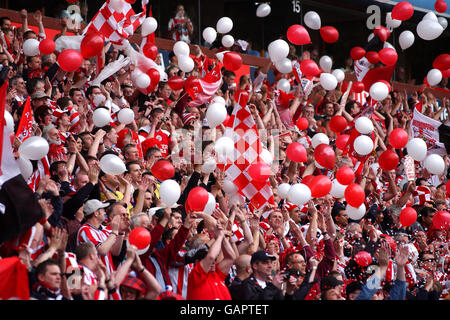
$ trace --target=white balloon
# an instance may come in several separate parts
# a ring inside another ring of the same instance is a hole
[[[292,185],[289,190],[287,197],[288,201],[298,206],[304,205],[306,203],[311,199],[311,192],[310,188],[306,185],[301,183],[299,183]]]
[[[388,12],[386,15],[386,25],[391,28],[394,29],[400,26],[402,21],[401,20],[393,19],[392,20],[391,12]]]
[[[206,27],[208,28],[205,28],[202,34],[204,40],[209,43],[211,44],[215,41],[217,37],[217,33],[215,29],[211,27]]]
[[[224,192],[229,195],[235,194],[238,190],[237,186],[231,180],[225,179],[224,178],[223,188]]]
[[[118,12],[122,12],[125,4],[123,0],[110,0],[110,7],[114,10]]]
[[[325,72],[320,74],[320,83],[322,87],[326,90],[333,90],[337,87],[338,83],[338,81],[334,75],[329,73],[325,73]]]
[[[208,124],[212,129],[218,126],[225,121],[227,114],[227,110],[223,104],[219,103],[213,103],[208,106],[206,113],[206,118],[208,122]]]
[[[336,178],[332,182],[332,187],[330,191],[330,196],[331,194],[334,198],[341,199],[339,198],[344,198],[345,194],[345,191],[347,187],[346,185],[343,185],[338,182]]]
[[[289,46],[287,42],[281,39],[277,39],[269,44],[268,48],[269,56],[273,62],[276,62],[281,60],[287,57],[289,53]]]
[[[332,73],[336,78],[338,82],[343,82],[345,78],[345,73],[341,70],[343,69],[335,69]]]
[[[211,157],[207,159],[206,160],[202,165],[201,171],[204,173],[213,173],[217,166],[216,160],[213,158]]]
[[[427,146],[424,140],[420,138],[414,138],[410,140],[409,140],[406,146],[408,154],[409,155],[415,160],[418,161],[422,161],[426,158],[427,152]]]
[[[104,108],[97,108],[93,113],[93,121],[95,126],[100,128],[105,126],[109,124],[112,120],[110,113],[110,111]]]
[[[397,51],[393,45],[386,41],[387,42],[384,42],[383,48],[390,48],[395,50],[396,51]]]
[[[431,11],[427,13],[422,19],[423,20],[430,20],[436,22],[438,22],[438,19],[435,13]]]
[[[431,20],[427,19],[429,20],[422,20],[417,26],[417,30],[416,30],[419,37],[425,40],[433,40],[439,37],[442,33],[444,29],[439,23],[439,22]]]
[[[276,68],[280,73],[287,74],[291,72],[292,72],[292,62],[291,60],[287,58],[283,58],[282,60],[276,62],[275,64]]]
[[[181,194],[181,190],[179,185],[176,181],[169,179],[167,179],[160,184],[159,191],[159,196],[163,203],[166,207],[170,207],[176,203],[179,199]]]
[[[265,17],[269,15],[271,11],[271,9],[270,5],[266,4],[267,3],[263,3],[259,5],[256,12],[256,16],[261,18]]]
[[[209,192],[208,193],[208,198],[207,205],[206,203],[204,210],[203,208],[203,212],[209,215],[212,215],[213,212],[216,207],[216,201],[214,196]]]
[[[95,96],[94,94],[93,102],[96,107],[100,106],[101,105],[106,101],[106,97],[102,94],[96,94]]]
[[[304,19],[305,24],[311,29],[315,30],[319,30],[321,27],[321,19],[318,13],[314,11],[310,11],[305,14]]]
[[[377,82],[373,84],[370,89],[370,95],[373,99],[377,101],[381,101],[385,99],[388,95],[389,93],[389,89],[385,83],[379,82]]]
[[[30,176],[32,175],[33,171],[33,166],[30,160],[20,156],[16,161],[19,167],[21,173],[24,179],[27,181]]]
[[[237,193],[236,193],[232,195],[229,200],[230,202],[230,206],[236,203],[242,205],[245,203],[245,198],[241,195]]]
[[[433,86],[439,84],[442,80],[442,73],[440,70],[436,69],[432,69],[428,72],[427,76],[427,80],[429,84],[429,85]]]
[[[135,84],[138,88],[144,89],[150,86],[151,80],[149,76],[145,73],[142,73],[136,77]]]
[[[224,98],[220,96],[216,96],[212,99],[212,103],[217,102],[215,103],[219,103],[225,105],[226,105],[226,102]]]
[[[325,72],[330,73],[332,68],[332,64],[333,64],[332,60],[329,56],[325,55],[320,58],[319,63],[320,66]]]
[[[319,132],[314,135],[311,140],[312,147],[315,148],[320,144],[329,144],[329,140],[328,136],[323,133],[321,133]]]
[[[432,174],[439,175],[443,173],[445,169],[445,163],[443,159],[440,155],[436,154],[429,154],[424,161],[424,166],[427,170],[429,172]]]
[[[372,33],[374,32],[370,33],[368,37],[367,42],[370,42],[374,37],[374,33]]]
[[[447,28],[448,24],[448,22],[446,18],[444,17],[438,17],[438,21],[441,26],[442,26],[444,30]]]
[[[358,154],[363,156],[366,155],[370,154],[373,150],[374,145],[372,139],[369,137],[365,135],[361,135],[356,138],[353,145],[355,150]]]
[[[289,93],[291,89],[291,88],[289,80],[282,78],[277,83],[277,89],[282,91],[286,93]]]
[[[39,136],[32,136],[24,141],[19,147],[19,152],[20,156],[26,159],[33,160],[40,160],[45,157],[48,153],[49,149],[49,145],[46,139]]]
[[[365,204],[361,204],[361,206],[357,208],[355,208],[349,205],[347,205],[346,210],[346,212],[349,218],[353,220],[359,220],[363,218],[366,213],[366,208]]]
[[[106,173],[106,174],[117,175],[124,173],[126,171],[126,167],[124,163],[117,155],[113,154],[108,154],[103,156],[100,160],[99,164],[102,171]]]
[[[23,48],[22,46],[25,55],[28,56],[35,56],[39,54],[40,54],[39,47],[39,41],[35,39],[27,39],[27,40],[23,42]]]
[[[6,123],[6,126],[8,130],[10,133],[14,133],[15,129],[14,122],[14,120],[12,116],[9,112],[10,111],[5,110],[4,114],[4,118]]]
[[[228,17],[223,17],[219,19],[216,25],[216,29],[218,33],[224,34],[228,33],[232,30],[233,26],[233,21]]]
[[[224,47],[228,48],[233,46],[235,41],[234,42],[234,37],[230,35],[224,35],[222,38],[221,42]]]
[[[263,149],[260,155],[261,158],[266,164],[271,165],[273,161],[273,157],[270,151],[264,148]]]
[[[411,31],[407,30],[406,30],[402,32],[399,37],[399,41],[400,47],[404,50],[412,46],[415,40],[415,36],[414,35]]]
[[[289,191],[291,187],[291,185],[287,183],[282,183],[278,186],[277,190],[279,195],[281,199],[286,199],[288,196]]]
[[[373,132],[374,128],[372,121],[367,117],[363,116],[358,118],[355,120],[355,128],[359,133],[364,134],[369,134]]]
[[[194,61],[188,56],[178,56],[178,65],[180,69],[182,71],[187,73],[192,71],[194,67]]]
[[[233,153],[234,149],[234,142],[231,138],[223,136],[216,141],[214,145],[214,149],[217,154],[226,155],[230,155]]]
[[[152,17],[147,17],[142,24],[141,29],[141,34],[144,38],[145,37],[152,33],[156,31],[158,24],[156,19]]]
[[[124,108],[119,111],[117,116],[120,123],[127,125],[128,124],[132,123],[134,120],[135,115],[134,114],[133,110],[132,110],[129,108]]]
[[[178,41],[174,44],[173,49],[174,54],[178,57],[183,56],[189,56],[190,50],[189,46],[186,42],[182,41]]]

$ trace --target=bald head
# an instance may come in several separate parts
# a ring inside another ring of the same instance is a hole
[[[250,263],[251,259],[251,256],[247,254],[241,254],[235,261],[236,271],[238,275],[246,273],[251,273],[251,267]]]

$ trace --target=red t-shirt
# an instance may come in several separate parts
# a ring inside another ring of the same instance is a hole
[[[188,279],[187,295],[186,300],[232,300],[228,289],[225,284],[225,279],[227,275],[220,271],[220,270],[216,264],[216,270],[213,272],[205,272],[202,267],[200,262],[198,262],[190,273]]]
[[[168,156],[169,152],[169,147],[171,143],[171,140],[168,132],[160,129],[160,130],[156,131],[155,136],[150,138],[148,138],[141,143],[141,144],[144,156],[148,148],[150,148],[154,146],[158,147],[161,151],[162,157],[165,158]]]

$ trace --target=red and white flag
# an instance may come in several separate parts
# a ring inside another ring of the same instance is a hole
[[[111,0],[107,0],[103,5],[84,30],[83,35],[89,32],[99,32],[112,43],[121,45],[124,41],[134,34],[135,30],[142,24],[146,17],[146,7],[148,3],[148,0],[142,0],[142,13],[136,14],[128,2],[122,1],[122,9],[120,12],[115,10],[111,4]]]
[[[230,123],[232,127],[225,131],[224,135],[234,140],[234,152],[232,157],[225,166],[225,171],[228,178],[236,185],[239,194],[248,199],[257,210],[267,203],[274,204],[274,200],[272,190],[269,181],[265,183],[257,183],[249,176],[248,169],[251,164],[261,160],[260,155],[263,148],[255,122],[251,113],[247,105],[248,96],[244,92],[239,95],[232,114]]]
[[[222,83],[221,64],[219,64],[209,72],[202,78],[199,81],[199,85],[193,86],[186,91],[193,100],[187,104],[190,106],[198,106],[208,102],[211,98],[217,91]]]
[[[25,103],[24,108],[19,125],[16,135],[18,139],[22,142],[24,141],[32,135],[33,130],[33,126],[34,120],[31,105],[30,97],[28,97]]]

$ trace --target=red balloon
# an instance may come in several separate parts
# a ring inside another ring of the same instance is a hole
[[[346,147],[350,136],[346,134],[342,134],[337,137],[335,143],[337,148],[341,150],[344,150]]]
[[[302,117],[300,117],[296,122],[296,126],[297,126],[299,130],[306,130],[308,128],[309,124],[308,120],[306,118]]]
[[[357,208],[361,206],[364,202],[365,198],[365,194],[364,190],[359,184],[353,183],[349,185],[348,186],[344,193],[345,199],[348,204],[349,205],[355,208]]]
[[[311,40],[308,31],[303,26],[296,24],[288,28],[287,33],[287,37],[290,42],[295,45],[303,45],[310,44]]]
[[[378,52],[372,51],[370,51],[366,53],[366,57],[368,61],[372,64],[377,64],[380,60],[380,58]]]
[[[228,52],[224,54],[223,61],[224,66],[227,70],[231,71],[235,71],[239,69],[242,65],[242,58],[238,53],[234,52]]]
[[[151,68],[145,73],[150,77],[151,81],[151,84],[156,85],[157,85],[160,79],[160,75],[159,71],[153,68]]]
[[[442,71],[441,71],[443,78],[449,78],[450,76],[450,67],[449,69]]]
[[[318,66],[314,61],[310,59],[305,59],[307,60],[302,60],[300,64],[300,69],[302,73],[306,76],[316,76],[320,75],[321,71],[321,70]]]
[[[352,86],[352,90],[356,93],[360,93],[364,91],[365,90],[365,86],[363,82],[357,81],[355,82],[354,82]]]
[[[301,143],[297,142],[293,142],[287,147],[286,152],[287,157],[292,161],[297,162],[306,162],[307,160],[307,152],[305,148]]]
[[[83,38],[81,42],[80,48],[81,54],[84,58],[89,58],[100,55],[102,52],[104,45],[105,40],[104,37],[101,33],[93,32],[88,32]]]
[[[182,78],[179,76],[172,76],[172,77],[168,79],[168,84],[171,89],[175,91],[181,90],[184,86],[184,82]]]
[[[314,177],[314,178],[311,182],[311,188],[310,186],[311,192],[311,196],[317,198],[323,197],[329,193],[332,187],[332,184],[331,179],[324,175],[319,175]]]
[[[402,225],[402,226],[407,227],[413,224],[417,219],[417,214],[416,210],[411,207],[405,207],[400,213],[399,218]]]
[[[148,247],[149,247],[151,240],[151,233],[146,228],[142,227],[136,227],[131,230],[128,239],[129,244],[135,246],[138,250],[142,250]]]
[[[336,178],[338,182],[342,185],[347,185],[351,184],[354,180],[355,179],[355,175],[353,169],[344,166],[344,167],[339,168],[336,173]]]
[[[77,51],[73,49],[64,49],[58,56],[58,57],[57,61],[62,70],[66,71],[67,72],[71,72],[75,71],[79,68],[80,68],[83,62],[83,57],[80,52]]]
[[[446,12],[447,8],[447,3],[445,1],[441,0],[437,0],[435,4],[435,10],[440,13],[442,13]]]
[[[197,86],[200,84],[200,79],[198,77],[194,76],[190,76],[185,80],[184,87],[186,91],[190,90],[192,87]]]
[[[380,61],[387,66],[391,66],[395,65],[398,59],[398,56],[396,51],[392,48],[388,48],[390,47],[380,50],[379,53]]]
[[[392,19],[403,21],[410,19],[414,13],[414,9],[412,5],[407,1],[402,1],[397,4],[394,7],[391,15]]]
[[[328,43],[333,43],[337,41],[339,37],[339,33],[338,33],[337,29],[331,26],[325,26],[320,28],[320,34],[323,40]]]
[[[301,183],[307,185],[311,190],[312,186],[312,181],[314,180],[315,176],[311,175],[306,175],[308,176],[303,177],[301,181]]]
[[[377,26],[376,28],[375,26],[373,33],[379,37],[382,42],[386,42],[390,35],[390,33],[389,29],[383,26]]]
[[[364,48],[360,47],[354,47],[353,49],[352,47],[350,54],[352,59],[356,61],[362,59],[366,54],[366,52]]]
[[[355,262],[359,265],[363,267],[365,267],[369,266],[372,262],[372,258],[370,254],[366,251],[360,251],[354,256]]]
[[[345,117],[338,115],[334,115],[330,120],[329,124],[330,130],[336,133],[339,133],[345,130],[347,126],[347,122],[345,118]]]
[[[39,44],[39,50],[42,55],[47,55],[53,53],[55,49],[55,44],[53,40],[49,38],[45,38],[47,39],[43,39]]]
[[[334,168],[335,162],[335,153],[333,149],[330,145],[326,144],[319,144],[314,150],[314,157],[318,164],[323,167],[331,170]]]
[[[171,162],[170,162],[166,160],[158,160],[151,168],[151,172],[158,180],[163,181],[169,179],[171,179],[175,174],[175,169]]]
[[[271,170],[270,166],[264,162],[263,163],[262,161],[251,164],[248,169],[248,173],[252,179],[256,181],[257,182],[264,182],[268,180],[272,173]]]
[[[186,201],[188,202],[189,208],[193,211],[203,211],[207,203],[209,198],[208,191],[202,187],[194,187],[189,193]]]
[[[126,2],[130,4],[133,4],[137,1],[135,0],[125,0]]]
[[[395,151],[388,149],[383,152],[380,156],[378,160],[381,169],[387,171],[394,170],[397,166],[399,162],[399,158]]]
[[[393,148],[400,149],[405,147],[408,142],[409,136],[408,138],[408,133],[403,129],[401,128],[397,128],[393,130],[389,136],[389,141]]]
[[[144,55],[149,58],[153,60],[155,60],[156,59],[158,54],[158,50],[157,46],[151,43],[147,43],[143,46],[142,50]]]
[[[448,54],[444,53],[446,54],[441,54],[435,58],[434,62],[433,63],[433,68],[443,71],[449,69],[450,69],[450,54]]]
[[[434,214],[432,222],[434,228],[440,230],[446,230],[450,228],[450,213],[449,213],[445,211],[439,211]]]

